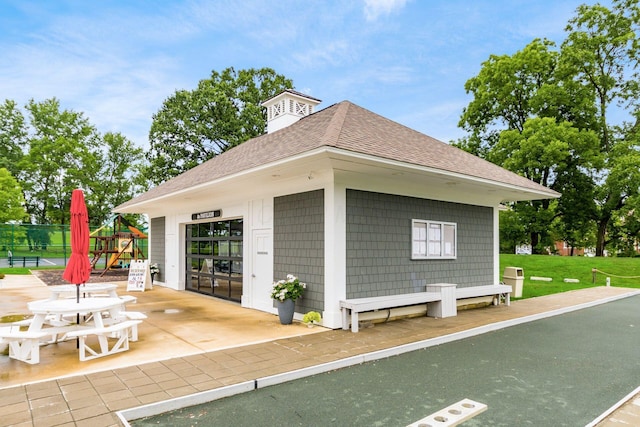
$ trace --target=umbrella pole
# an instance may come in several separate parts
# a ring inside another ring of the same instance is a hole
[[[77,295],[77,303],[79,303],[80,293],[79,289],[79,285],[76,285]],[[79,347],[79,338],[77,338],[76,342],[77,350]],[[79,313],[77,313],[77,325],[79,325]]]

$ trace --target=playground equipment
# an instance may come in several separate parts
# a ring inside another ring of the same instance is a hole
[[[92,269],[95,269],[100,260],[104,255],[105,261],[105,268],[100,275],[101,277],[108,271],[113,268],[129,268],[131,260],[146,259],[143,252],[138,245],[138,241],[148,239],[147,235],[139,230],[119,214],[113,220],[113,234],[104,236],[99,235],[100,231],[105,228],[108,224],[104,225],[90,234],[90,236],[94,241],[94,247],[92,251],[93,257],[91,264]],[[122,231],[125,226],[127,231]]]

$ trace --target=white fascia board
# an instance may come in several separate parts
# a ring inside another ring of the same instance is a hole
[[[500,189],[524,194],[522,200],[557,198],[559,194],[552,190],[544,191],[539,191],[528,188],[467,175],[413,164],[350,151],[333,147],[324,146],[318,148],[235,173],[194,186],[166,194],[131,205],[118,212],[123,213],[137,213],[144,212],[144,205],[154,204],[170,198],[191,192],[196,192],[210,186],[214,186],[271,169],[276,169],[285,165],[303,160],[308,161],[314,157],[322,157],[333,158],[337,160],[347,160],[358,163],[374,166],[383,165],[391,169],[402,169],[422,173],[449,177],[453,179],[490,186]]]
[[[350,151],[328,147],[327,152],[341,155],[341,158],[362,159],[369,163],[383,164],[392,168],[401,169],[437,175],[444,176],[468,182],[474,182],[488,186],[492,186],[511,191],[520,192],[528,194],[535,194],[545,199],[550,198],[559,198],[560,194],[550,189],[547,191],[540,191],[523,187],[491,180],[439,169],[393,160],[378,157],[364,154],[350,152]]]
[[[142,212],[140,209],[149,204],[155,204],[164,200],[192,192],[196,192],[209,187],[221,184],[273,168],[277,168],[303,159],[307,160],[311,158],[322,154],[327,150],[323,149],[317,149],[282,159],[235,173],[196,185],[142,201],[128,206],[126,209],[118,211],[120,213],[137,213]]]

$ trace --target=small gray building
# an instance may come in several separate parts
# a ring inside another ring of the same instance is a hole
[[[320,101],[294,91],[286,91],[264,103],[268,117],[268,133],[248,141],[115,208],[118,213],[144,213],[150,217],[150,259],[161,267],[160,283],[174,289],[198,292],[237,302],[244,307],[276,313],[270,294],[272,282],[292,273],[307,283],[307,291],[296,304],[296,318],[310,310],[321,311],[325,327],[341,327],[340,299],[425,291],[426,283],[456,283],[459,288],[499,283],[498,210],[502,202],[559,197],[558,193],[472,155],[346,101],[313,112]]]

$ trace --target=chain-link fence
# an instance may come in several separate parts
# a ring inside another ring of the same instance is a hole
[[[66,260],[70,257],[71,251],[70,225],[56,225],[48,224],[44,225],[24,224],[0,224],[0,260],[7,261],[11,258],[15,260],[25,257],[38,257],[42,260],[50,260],[40,264],[66,265]],[[91,236],[110,236],[114,234],[113,227],[90,227]],[[137,246],[146,257],[148,253],[148,239],[136,239]],[[96,238],[90,238],[90,257],[93,257],[93,253],[96,249]]]

